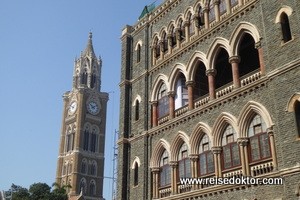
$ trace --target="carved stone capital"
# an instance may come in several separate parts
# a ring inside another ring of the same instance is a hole
[[[259,41],[255,43],[255,48],[257,49],[261,48],[261,41]]]
[[[157,106],[158,102],[159,101],[152,101],[150,102],[152,106]]]
[[[268,128],[267,129],[267,133],[269,137],[274,136],[273,126],[272,126]]]
[[[211,148],[211,149],[214,155],[215,154],[220,154],[222,150],[222,147],[218,146],[215,146]]]
[[[169,165],[173,168],[177,168],[178,164],[178,161],[170,161]]]
[[[206,75],[209,76],[215,76],[217,72],[215,69],[209,69],[207,70],[206,71]]]
[[[237,142],[239,145],[240,146],[247,146],[248,142],[249,142],[249,138],[237,138]]]
[[[199,158],[199,155],[197,154],[190,154],[189,157],[190,160],[194,162],[197,162]]]
[[[219,5],[220,4],[220,0],[214,0],[213,3],[215,5]]]
[[[239,63],[240,61],[240,57],[238,56],[232,56],[229,58],[229,62],[230,64],[235,63]]]
[[[151,172],[155,174],[155,173],[159,173],[160,172],[160,168],[158,167],[152,167],[151,170]]]
[[[170,91],[167,93],[168,97],[175,97],[176,94],[175,91]]]
[[[186,81],[185,85],[188,87],[190,86],[193,87],[195,83],[194,81]]]

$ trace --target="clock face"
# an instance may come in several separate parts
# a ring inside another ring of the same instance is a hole
[[[74,101],[72,102],[71,103],[69,107],[69,110],[68,110],[70,114],[76,113],[75,112],[77,108],[77,103],[78,102]]]
[[[94,115],[98,113],[99,111],[99,107],[97,103],[93,101],[90,101],[87,106],[88,111],[92,114]]]

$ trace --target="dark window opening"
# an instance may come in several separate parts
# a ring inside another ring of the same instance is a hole
[[[172,33],[171,40],[171,45],[173,49],[175,47],[177,43],[176,32],[174,27],[172,27],[171,35]]]
[[[243,37],[239,46],[239,54],[240,58],[239,69],[240,78],[241,77],[251,72],[256,70],[260,68],[258,51],[255,47],[255,42],[253,38],[250,34],[246,33],[245,33]]]
[[[96,75],[94,74],[92,74],[91,79],[91,88],[94,88],[96,83]]]
[[[136,100],[135,107],[135,119],[136,121],[139,120],[139,102],[140,101]]]
[[[206,75],[206,69],[204,64],[202,63],[204,62],[199,62],[197,65],[196,74],[195,72],[194,82],[193,93],[194,99],[196,99],[203,96],[208,94],[209,92],[208,78]]]
[[[197,19],[196,17],[197,23],[196,24],[198,28],[199,28],[205,24],[204,21],[204,15],[202,11],[202,9],[200,6],[198,10]]]
[[[137,47],[137,63],[140,62],[141,56],[141,47],[139,44]]]
[[[88,151],[89,143],[89,133],[86,129],[84,132],[84,145],[83,149],[86,151]]]
[[[232,68],[230,63],[229,62],[229,58],[228,54],[226,50],[222,48],[220,48],[220,50],[217,55],[215,63],[215,68],[217,73],[215,77],[215,83],[216,89],[221,87],[233,81],[232,76]]]
[[[138,164],[136,161],[134,168],[134,186],[137,186],[138,184]]]
[[[280,20],[282,32],[283,41],[286,42],[292,39],[291,31],[290,28],[289,19],[286,13],[283,12],[281,15]]]
[[[168,97],[166,88],[165,84],[162,84],[159,91],[158,96],[158,117],[160,118],[169,114],[169,97]]]
[[[81,84],[85,84],[86,86],[87,82],[87,72],[84,72],[81,76]]]
[[[298,101],[296,101],[294,109],[295,109],[295,115],[297,127],[298,133],[298,137],[300,137],[300,102]]]
[[[185,38],[185,29],[183,25],[183,21],[181,20],[179,24],[179,31],[178,29],[179,33],[179,37],[180,41],[184,40]]]
[[[163,38],[163,42],[162,40],[163,44],[163,52],[167,52],[168,50],[168,44],[167,35],[164,31]]]

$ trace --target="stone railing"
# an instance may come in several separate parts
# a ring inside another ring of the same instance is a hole
[[[188,105],[185,106],[180,108],[176,110],[175,111],[175,116],[177,117],[182,115],[188,111]]]
[[[159,191],[159,198],[162,198],[167,197],[171,195],[171,187],[167,188],[161,189]]]
[[[220,89],[220,90],[216,92],[216,97],[219,98],[228,94],[232,92],[234,87],[233,85],[228,85],[230,86],[225,87],[222,89]]]
[[[273,163],[274,162],[269,162],[265,163],[253,166],[250,168],[251,174],[251,176],[257,176],[268,173],[272,172],[274,170]]]
[[[210,98],[209,97],[208,95],[207,97],[205,97],[195,101],[194,106],[196,108],[197,108],[204,105],[208,103]]]
[[[192,185],[178,185],[178,192],[181,193],[188,192],[192,190]]]
[[[167,116],[159,118],[158,121],[159,126],[160,125],[166,123],[168,120],[169,122],[169,115],[167,115]]]
[[[238,169],[240,170],[231,171],[223,174],[223,177],[229,178],[230,177],[239,177],[243,175],[242,170],[243,169]]]
[[[254,82],[260,79],[261,77],[261,72],[257,72],[257,73],[251,75],[241,80],[241,86],[245,86]]]

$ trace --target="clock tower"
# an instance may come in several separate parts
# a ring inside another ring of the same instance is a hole
[[[81,53],[80,58],[76,59],[74,64],[73,81],[72,90],[67,92],[63,95],[64,104],[58,161],[57,168],[56,182],[60,185],[70,185],[68,192],[70,197],[82,195],[87,200],[103,200],[103,194],[104,159],[105,139],[106,111],[107,108],[108,93],[101,92],[101,72],[102,62],[101,57],[97,58],[94,52],[92,41],[92,33],[89,33],[88,43],[86,49]]]

